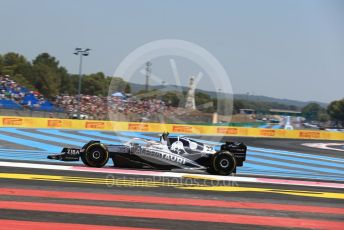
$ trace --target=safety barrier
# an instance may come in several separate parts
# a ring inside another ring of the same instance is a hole
[[[162,132],[164,131],[172,133],[189,134],[217,135],[226,136],[240,136],[255,137],[278,138],[308,139],[331,140],[344,140],[344,133],[340,132],[334,132],[311,130],[293,130],[271,129],[252,128],[242,127],[207,126],[201,125],[173,124],[148,123],[132,122],[119,122],[107,121],[85,120],[64,119],[46,118],[20,117],[10,117],[0,116],[0,127],[36,128],[76,129],[80,130],[84,129],[91,130],[116,131],[149,132]]]

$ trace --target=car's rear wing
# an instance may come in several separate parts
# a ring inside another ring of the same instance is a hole
[[[225,144],[221,145],[221,150],[226,150],[232,153],[235,157],[237,162],[237,166],[242,166],[244,161],[246,160],[246,155],[247,147],[244,143],[240,142],[226,142]]]

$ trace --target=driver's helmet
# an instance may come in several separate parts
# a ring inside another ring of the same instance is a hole
[[[163,132],[161,136],[160,137],[160,142],[165,145],[168,145],[168,137],[169,133],[167,132]]]

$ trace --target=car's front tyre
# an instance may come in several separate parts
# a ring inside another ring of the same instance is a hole
[[[109,154],[107,150],[99,143],[94,143],[90,145],[89,145],[81,155],[81,159],[85,165],[89,166],[90,167],[101,167],[105,166],[109,159]]]

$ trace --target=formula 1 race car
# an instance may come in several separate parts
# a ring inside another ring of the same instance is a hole
[[[216,151],[213,146],[193,140],[187,137],[169,137],[167,133],[163,133],[160,137],[160,142],[156,141],[149,141],[142,139],[134,138],[128,142],[121,145],[106,145],[98,141],[91,140],[80,149],[76,148],[63,148],[61,154],[49,155],[48,159],[67,161],[79,161],[80,158],[85,165],[91,167],[102,167],[107,164],[109,158],[112,158],[115,167],[135,167],[150,168],[166,170],[178,169],[195,170],[205,170],[212,174],[228,175],[236,171],[236,167],[243,166],[246,156],[247,146],[240,142],[227,142],[221,145],[220,150]]]

